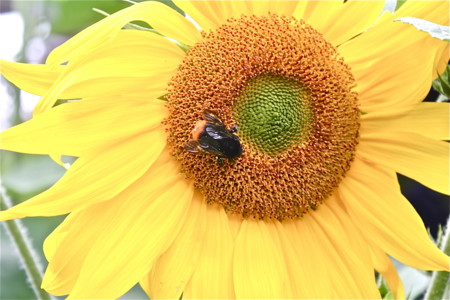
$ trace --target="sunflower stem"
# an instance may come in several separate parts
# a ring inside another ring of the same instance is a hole
[[[449,278],[450,273],[445,271],[434,271],[432,275],[431,282],[425,295],[424,299],[431,300],[444,299],[444,296],[449,283]],[[450,255],[450,217],[447,222],[446,230],[445,234],[441,243],[441,249],[445,254]]]
[[[21,262],[24,268],[32,289],[33,289],[36,299],[48,300],[52,299],[56,299],[44,290],[40,288],[43,276],[42,270],[42,266],[39,261],[39,257],[33,248],[25,228],[20,220],[11,220],[9,221],[2,222],[3,226],[10,237],[15,246]],[[3,210],[11,207],[12,203],[4,188],[0,185],[0,209]]]

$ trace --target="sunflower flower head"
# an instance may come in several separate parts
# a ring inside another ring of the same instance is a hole
[[[204,193],[207,201],[221,204],[226,210],[247,217],[265,218],[282,220],[301,217],[311,207],[316,207],[331,194],[349,168],[354,155],[359,125],[359,113],[356,93],[351,90],[356,85],[349,69],[337,55],[337,50],[310,26],[293,18],[288,18],[270,14],[269,16],[232,19],[208,34],[204,34],[204,39],[188,52],[176,75],[169,84],[168,105],[170,114],[168,120],[168,142],[173,148],[172,152],[181,162],[184,171]],[[226,124],[239,124],[239,132],[245,152],[239,159],[222,166],[216,163],[214,156],[192,155],[182,147],[190,138],[193,122],[200,119],[205,109],[217,112]]]
[[[381,298],[375,282],[374,269],[385,278],[396,298],[405,298],[403,287],[389,256],[420,269],[449,271],[449,258],[431,242],[419,216],[400,191],[396,173],[403,174],[437,191],[448,195],[449,153],[448,103],[422,103],[433,81],[444,69],[449,57],[448,43],[395,19],[403,17],[421,18],[442,25],[448,25],[448,1],[419,2],[410,0],[394,13],[382,13],[384,1],[174,1],[184,15],[159,2],[148,1],[129,6],[84,30],[53,51],[43,65],[29,65],[2,61],[2,74],[22,89],[41,96],[32,119],[1,133],[3,150],[50,155],[59,163],[61,154],[77,157],[64,176],[46,191],[1,213],[2,220],[35,216],[69,215],[45,241],[44,252],[49,263],[42,286],[51,293],[75,299],[118,298],[138,282],[150,298],[315,298]],[[153,29],[136,30],[133,21],[144,21]],[[57,106],[56,100],[70,100]]]

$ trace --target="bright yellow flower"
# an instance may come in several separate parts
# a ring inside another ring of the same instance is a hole
[[[409,1],[395,13],[381,13],[383,1],[313,1],[309,2],[283,1],[174,1],[201,27],[201,31],[182,15],[159,2],[141,2],[108,17],[86,29],[52,52],[45,65],[28,65],[2,61],[2,74],[22,89],[42,96],[33,119],[1,133],[2,149],[36,154],[67,155],[78,157],[62,179],[46,191],[2,213],[2,220],[32,216],[70,215],[47,239],[43,247],[49,263],[42,287],[56,295],[69,294],[69,298],[118,298],[139,281],[151,298],[280,298],[380,298],[374,279],[374,269],[383,274],[397,298],[405,297],[402,284],[387,254],[418,269],[449,270],[449,259],[432,244],[418,214],[400,192],[396,171],[439,192],[449,194],[449,146],[442,140],[449,139],[448,103],[420,103],[449,58],[448,44],[395,19],[408,15],[448,26],[449,1]],[[185,144],[192,139],[191,130],[207,108],[215,112],[228,129],[237,123],[244,153],[235,159],[218,164],[214,154],[186,152]],[[157,32],[122,29],[125,24],[138,20],[146,22]],[[57,99],[78,99],[55,106]]]

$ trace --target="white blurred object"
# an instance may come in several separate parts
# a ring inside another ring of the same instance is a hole
[[[385,3],[385,7],[384,5],[383,11],[388,11],[392,13],[395,12],[395,9],[397,5],[397,0],[386,0]]]
[[[31,118],[34,107],[36,106],[41,97],[33,94],[31,94],[25,91],[21,90],[20,93],[20,116],[22,120],[27,120]]]
[[[427,276],[424,271],[420,271],[418,270],[403,264],[394,259],[393,258],[393,262],[402,281],[404,285],[406,297],[408,299],[415,299],[421,295],[425,292],[430,282],[430,276]]]
[[[0,48],[0,58],[8,60],[14,60],[16,55],[19,53],[23,45],[24,25],[22,15],[18,12],[9,12],[5,13],[0,13],[0,40],[2,41],[2,45]]]
[[[20,52],[23,46],[24,22],[21,14],[17,12],[0,13],[0,40],[2,41],[2,45],[0,48],[0,58],[5,60],[14,61],[17,56]],[[0,130],[4,130],[12,126],[10,117],[14,112],[14,101],[11,95],[11,90],[8,89],[5,80],[1,80],[0,85]]]

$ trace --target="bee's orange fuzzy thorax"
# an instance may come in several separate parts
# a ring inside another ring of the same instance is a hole
[[[195,125],[194,129],[192,131],[192,136],[193,140],[198,140],[200,135],[202,132],[207,123],[207,121],[205,120],[199,120]]]

